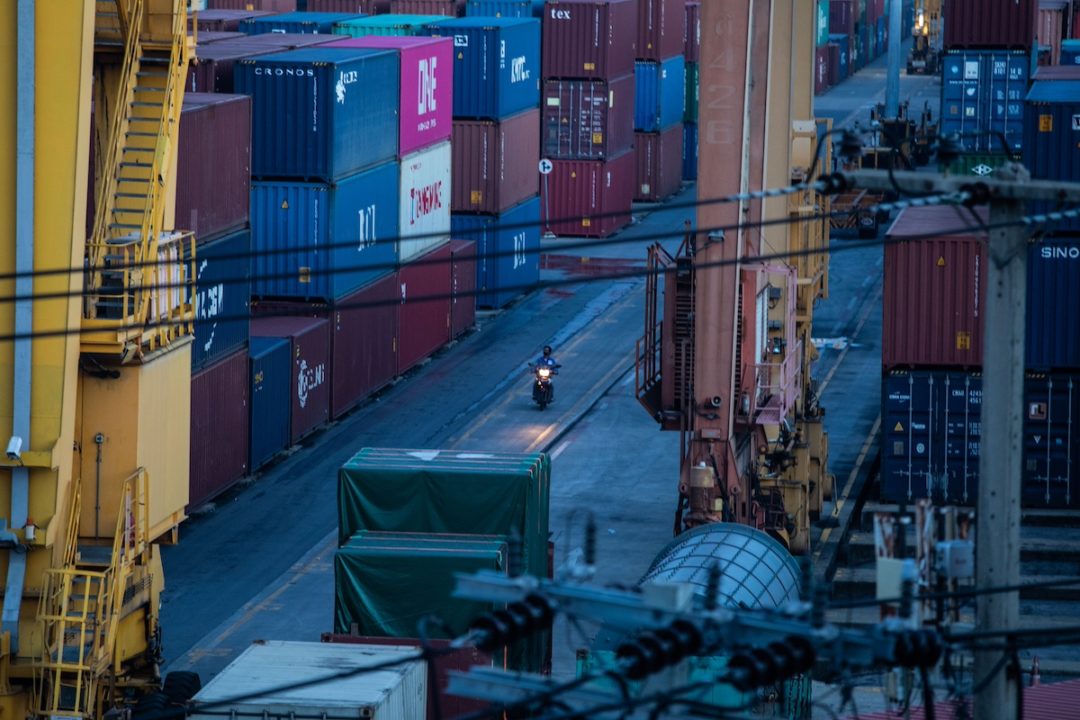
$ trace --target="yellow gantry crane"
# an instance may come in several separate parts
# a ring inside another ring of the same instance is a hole
[[[7,445],[0,477],[0,557],[3,579],[2,626],[0,633],[0,713],[7,718],[39,717],[90,718],[133,701],[160,686],[159,596],[164,583],[157,543],[174,541],[187,501],[189,451],[190,339],[194,314],[194,242],[190,234],[176,231],[173,224],[177,131],[190,52],[185,0],[10,0],[0,4],[0,56],[9,71],[0,75],[0,97],[9,109],[0,123],[0,166],[5,173],[0,230],[0,434]],[[91,133],[95,133],[95,224],[90,238],[84,236]]]

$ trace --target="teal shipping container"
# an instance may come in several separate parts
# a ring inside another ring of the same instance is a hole
[[[543,0],[468,0],[465,9],[466,17],[479,16],[515,18],[514,17],[530,18],[542,18],[544,5]]]
[[[337,23],[333,29],[333,33],[352,37],[361,37],[370,35],[391,36],[406,36],[427,35],[425,28],[433,24],[449,20],[447,16],[437,15],[384,14],[358,18]]]

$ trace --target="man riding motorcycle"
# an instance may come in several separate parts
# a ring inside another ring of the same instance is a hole
[[[530,365],[534,372],[535,382],[533,383],[532,398],[543,409],[554,400],[554,388],[552,379],[560,366],[553,356],[551,346],[545,346],[542,355],[534,365]]]

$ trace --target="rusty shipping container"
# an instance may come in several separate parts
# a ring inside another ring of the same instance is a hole
[[[307,12],[339,12],[356,13],[366,15],[385,14],[390,12],[390,0],[307,0]]]
[[[606,161],[584,160],[554,160],[553,168],[546,181],[541,183],[543,228],[558,236],[606,237],[628,225],[631,219],[635,177],[635,156],[632,150]]]
[[[685,25],[687,16],[686,0],[638,0],[638,27],[636,59],[660,61],[674,55],[684,54]]]
[[[237,32],[241,21],[261,16],[273,14],[265,11],[250,11],[242,9],[238,10],[207,10],[199,12],[193,16],[195,24],[201,38],[203,31],[230,32]],[[189,17],[189,26],[191,19]]]
[[[697,1],[693,1],[685,3],[684,35],[684,41],[683,54],[686,62],[699,62],[700,56],[701,30],[701,3]]]
[[[228,9],[235,10],[249,10],[277,13],[293,12],[297,11],[297,0],[207,0],[207,9],[214,10]]]
[[[439,15],[453,17],[460,17],[464,15],[465,0],[391,0],[389,12],[393,14],[424,15]]]
[[[398,309],[398,374],[403,373],[422,361],[447,343],[450,339],[451,251],[448,242],[401,266],[397,274],[398,289],[400,293]]]
[[[610,81],[594,80],[548,80],[543,87],[542,154],[549,159],[601,159],[617,155],[631,148],[634,136],[636,82],[634,75],[630,74]]]
[[[452,211],[495,214],[539,193],[540,127],[540,110],[532,109],[501,121],[464,119],[453,121],[452,149]]]
[[[549,0],[544,7],[542,42],[542,66],[544,78],[610,79],[633,73],[636,50],[638,11],[636,0]]]
[[[248,473],[248,442],[249,366],[247,349],[242,350],[191,376],[189,507],[195,507],[225,490]]]
[[[252,319],[250,336],[288,338],[291,344],[292,370],[291,387],[290,440],[294,444],[328,421],[329,417],[330,325],[326,319],[300,317],[264,317]]]
[[[636,133],[634,149],[636,164],[635,200],[649,202],[658,202],[676,193],[681,188],[683,140],[684,126],[679,123],[659,133]]]
[[[981,367],[983,350],[983,313],[987,270],[984,232],[934,236],[941,231],[971,226],[971,219],[952,207],[925,207],[904,209],[888,231],[885,252],[883,318],[882,363],[887,368],[928,366],[941,367],[976,368]],[[988,222],[985,209],[976,209],[982,223]]]
[[[943,45],[946,50],[964,48],[982,48],[1031,50],[1036,34],[1036,22],[1039,0],[948,0],[943,7]]]
[[[475,242],[466,240],[451,240],[450,246],[451,262],[451,307],[450,311],[451,339],[459,337],[475,324],[477,276],[477,248]]]

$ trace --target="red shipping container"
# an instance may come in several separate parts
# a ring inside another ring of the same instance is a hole
[[[631,148],[634,136],[635,77],[631,74],[611,81],[591,80],[549,80],[544,83],[542,100],[543,114],[543,131],[542,152],[545,157],[553,159],[600,159],[617,155]]]
[[[830,87],[836,86],[840,80],[840,48],[839,44],[833,43],[826,44],[827,60],[827,82]]]
[[[251,320],[251,333],[252,337],[271,337],[288,338],[292,346],[293,369],[292,386],[292,407],[290,425],[290,440],[295,443],[329,420],[330,324],[326,319],[299,317],[264,317]]]
[[[390,0],[307,0],[307,12],[329,12],[354,13],[366,15],[390,13]]]
[[[638,10],[635,0],[548,0],[544,6],[542,37],[542,68],[544,78],[610,79],[633,73],[636,49]]]
[[[400,292],[398,310],[398,375],[403,373],[419,363],[448,342],[450,337],[451,277],[451,255],[449,242],[401,266],[397,274],[398,286]]]
[[[647,202],[658,202],[672,195],[680,189],[682,177],[683,125],[679,123],[660,133],[636,133],[634,151],[636,159],[636,181],[634,199]]]
[[[501,121],[485,120],[454,120],[452,139],[453,157],[452,192],[452,211],[495,214],[539,193],[540,127],[539,109],[532,109]]]
[[[227,489],[248,473],[249,382],[248,352],[244,349],[191,376],[189,506],[193,507],[208,500]]]
[[[585,160],[554,160],[552,171],[541,184],[543,200],[542,205],[544,229],[560,236],[606,237],[628,225],[631,219],[635,179],[635,155],[632,150],[607,161]]]
[[[477,272],[476,242],[461,240],[451,240],[450,247],[451,259],[451,340],[459,337],[475,324]]]
[[[464,13],[464,0],[391,0],[390,7],[390,14],[443,15],[453,17],[461,17]]]
[[[208,9],[256,10],[277,13],[295,12],[297,8],[297,0],[207,0]]]
[[[197,241],[201,243],[248,225],[250,193],[251,99],[244,95],[186,93],[180,118],[175,215],[177,227],[193,231]]]
[[[685,3],[684,34],[684,45],[683,54],[687,62],[699,62],[700,58],[701,28],[701,3],[694,1]]]
[[[246,19],[269,15],[274,13],[263,11],[233,10],[204,10],[189,16],[189,25],[193,18],[201,35],[202,31],[234,32],[238,31],[240,23]]]
[[[943,7],[943,43],[946,50],[960,48],[1031,49],[1035,37],[1038,0],[948,0]]]
[[[851,36],[855,34],[855,22],[856,18],[855,5],[855,0],[830,0],[829,9],[829,32],[832,34],[845,34]]]
[[[1061,42],[1064,34],[1065,7],[1063,3],[1059,6],[1048,7],[1040,4],[1037,28],[1037,39],[1040,45],[1050,46],[1049,65],[1057,65],[1060,61]]]
[[[827,46],[815,48],[815,73],[814,77],[815,83],[815,94],[823,94],[829,87],[828,50]]]
[[[683,52],[685,36],[686,6],[685,0],[637,0],[639,9],[638,18],[637,58],[641,59],[659,61]]]
[[[882,362],[885,368],[925,366],[977,368],[981,366],[983,353],[983,313],[986,279],[986,234],[981,232],[935,236],[945,230],[970,226],[972,222],[966,211],[952,207],[925,207],[903,209],[888,232],[885,253],[883,316]],[[985,208],[976,210],[982,223],[988,221]]]

